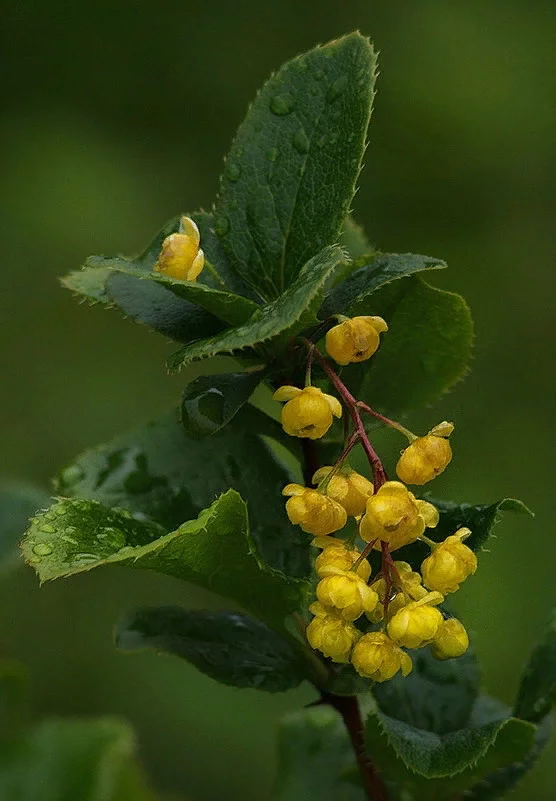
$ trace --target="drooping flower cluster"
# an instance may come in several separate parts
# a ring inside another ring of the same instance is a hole
[[[282,492],[287,496],[286,509],[290,521],[315,537],[311,544],[320,551],[315,561],[316,601],[309,606],[312,617],[305,632],[309,644],[335,663],[350,663],[361,676],[380,682],[411,671],[413,662],[406,650],[429,646],[437,660],[461,656],[469,646],[468,634],[459,620],[448,616],[440,609],[446,595],[459,589],[460,584],[477,569],[477,557],[463,541],[472,533],[464,527],[437,543],[424,533],[437,527],[441,518],[434,504],[416,497],[406,485],[424,485],[442,472],[453,458],[449,438],[455,426],[445,421],[434,427],[426,436],[419,437],[355,399],[315,346],[310,345],[306,387],[282,386],[275,391],[274,399],[285,403],[282,409],[282,428],[293,437],[321,439],[345,410],[351,425],[345,426],[345,448],[335,464],[319,468],[312,477],[312,487],[289,483]],[[325,334],[326,352],[341,366],[370,358],[379,346],[380,334],[389,328],[381,317],[343,318]],[[363,426],[362,413],[371,414],[404,434],[410,441],[395,467],[399,480],[389,480]],[[420,540],[432,550],[416,572],[407,561],[393,559],[391,553]],[[343,402],[311,385],[310,364],[315,357]],[[348,461],[349,452],[360,442],[372,469],[372,480],[354,471]],[[373,577],[369,557],[373,550],[381,552],[381,567]],[[345,529],[351,517],[355,523],[344,537],[332,535]]]

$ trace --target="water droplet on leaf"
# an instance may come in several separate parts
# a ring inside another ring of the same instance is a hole
[[[293,140],[293,144],[295,149],[301,154],[306,154],[309,150],[310,146],[310,142],[308,137],[303,127],[300,127],[294,135]]]
[[[214,225],[215,225],[215,231],[218,236],[223,236],[227,234],[229,230],[229,221],[227,217],[220,215],[216,217]]]
[[[330,86],[327,92],[327,98],[328,102],[334,102],[343,92],[346,86],[347,86],[348,80],[346,75],[342,75],[333,82]]]
[[[50,524],[44,524],[40,526],[39,530],[44,533],[48,533],[51,534],[56,532],[56,527]]]
[[[38,543],[32,547],[33,553],[38,556],[47,556],[51,554],[53,550],[51,546],[45,543]]]
[[[284,93],[273,96],[270,102],[270,109],[276,116],[285,116],[292,112],[294,105],[294,97],[289,93]]]

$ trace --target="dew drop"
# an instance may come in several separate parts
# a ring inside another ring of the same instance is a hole
[[[89,563],[98,561],[99,557],[96,554],[84,552],[80,552],[75,555],[72,559],[75,563]]]
[[[51,534],[56,533],[56,527],[50,524],[45,524],[40,526],[39,530],[44,533]]]
[[[270,109],[276,116],[285,116],[292,112],[294,105],[294,97],[289,93],[284,93],[273,96],[270,102]]]
[[[310,142],[308,137],[303,127],[300,127],[296,132],[293,137],[293,145],[296,150],[301,154],[306,154],[309,150],[310,146]]]
[[[215,225],[215,231],[218,236],[223,236],[227,234],[229,230],[229,221],[227,217],[220,215],[216,217],[214,225]]]
[[[74,546],[78,545],[78,541],[76,540],[72,537],[64,533],[60,535],[59,534],[59,538],[65,542],[69,544]]]
[[[125,546],[126,542],[125,534],[119,530],[108,526],[98,533],[97,538],[104,545],[117,550]]]
[[[327,92],[327,102],[334,102],[343,92],[346,86],[347,86],[348,80],[346,75],[342,75],[333,82],[330,86]]]
[[[272,148],[267,152],[266,156],[269,161],[274,162],[275,162],[278,156],[279,152],[277,148]]]
[[[31,548],[34,554],[40,557],[47,556],[51,554],[53,550],[51,546],[45,543],[38,543]]]
[[[67,513],[67,508],[61,505],[60,505],[53,508],[52,512],[56,517],[60,517],[66,515]]]
[[[226,165],[225,173],[230,181],[236,181],[240,178],[241,170],[240,166],[232,162],[231,162]]]

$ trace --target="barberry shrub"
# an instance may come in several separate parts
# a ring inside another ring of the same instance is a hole
[[[355,32],[289,61],[265,84],[250,107],[229,152],[213,210],[184,213],[170,221],[137,258],[94,256],[62,282],[79,297],[111,307],[179,344],[168,365],[171,373],[202,360],[205,373],[185,386],[179,408],[80,456],[55,478],[56,502],[34,516],[21,544],[25,559],[43,582],[112,564],[158,571],[215,592],[233,602],[233,612],[211,612],[172,607],[142,608],[130,612],[116,627],[116,645],[125,651],[151,648],[184,658],[216,681],[235,687],[280,693],[308,681],[315,689],[315,704],[287,717],[280,732],[280,767],[273,794],[275,801],[501,798],[530,769],[549,736],[548,712],[556,695],[556,643],[553,626],[529,660],[513,710],[480,692],[479,671],[464,623],[452,615],[449,596],[480,567],[480,553],[502,511],[528,511],[518,500],[459,504],[430,494],[429,484],[451,463],[454,423],[440,422],[418,436],[399,422],[410,410],[430,404],[466,374],[472,346],[472,319],[463,298],[429,284],[432,271],[446,267],[441,258],[384,252],[370,245],[351,215],[373,103],[377,59],[369,40]],[[379,425],[390,429],[391,453],[379,454],[372,440]],[[229,372],[214,372],[213,357],[228,356]],[[45,501],[26,497],[25,510]],[[399,455],[390,477],[384,466]]]

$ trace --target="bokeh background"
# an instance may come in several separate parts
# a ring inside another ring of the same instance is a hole
[[[1,214],[3,278],[0,299],[0,474],[42,483],[81,449],[99,442],[175,403],[185,377],[169,379],[162,370],[169,343],[108,311],[81,306],[57,285],[57,277],[80,264],[89,253],[134,253],[173,214],[211,205],[226,148],[256,89],[286,58],[356,27],[371,35],[380,51],[381,75],[365,168],[356,202],[356,216],[380,248],[445,257],[452,268],[435,282],[465,294],[475,312],[477,339],[472,374],[436,407],[411,418],[410,423],[423,429],[443,418],[456,419],[455,462],[434,489],[449,498],[485,502],[513,494],[535,509],[536,519],[506,517],[478,573],[456,599],[483,664],[485,687],[511,703],[525,656],[539,634],[555,601],[553,513],[554,415],[554,170],[556,5],[544,0],[352,0],[343,4],[327,0],[193,3],[161,0],[158,4],[98,1],[91,4],[14,0],[3,10],[0,132],[2,168]],[[274,735],[279,717],[312,697],[307,689],[276,697],[220,687],[177,660],[151,655],[121,656],[111,645],[111,628],[118,615],[136,604],[178,602],[216,608],[223,602],[156,575],[113,569],[38,588],[34,574],[24,568],[0,584],[0,655],[21,658],[32,668],[38,714],[121,714],[134,721],[142,757],[156,787],[193,801],[258,800],[266,798],[275,766]],[[554,799],[556,748],[554,744],[513,797],[535,801]]]

